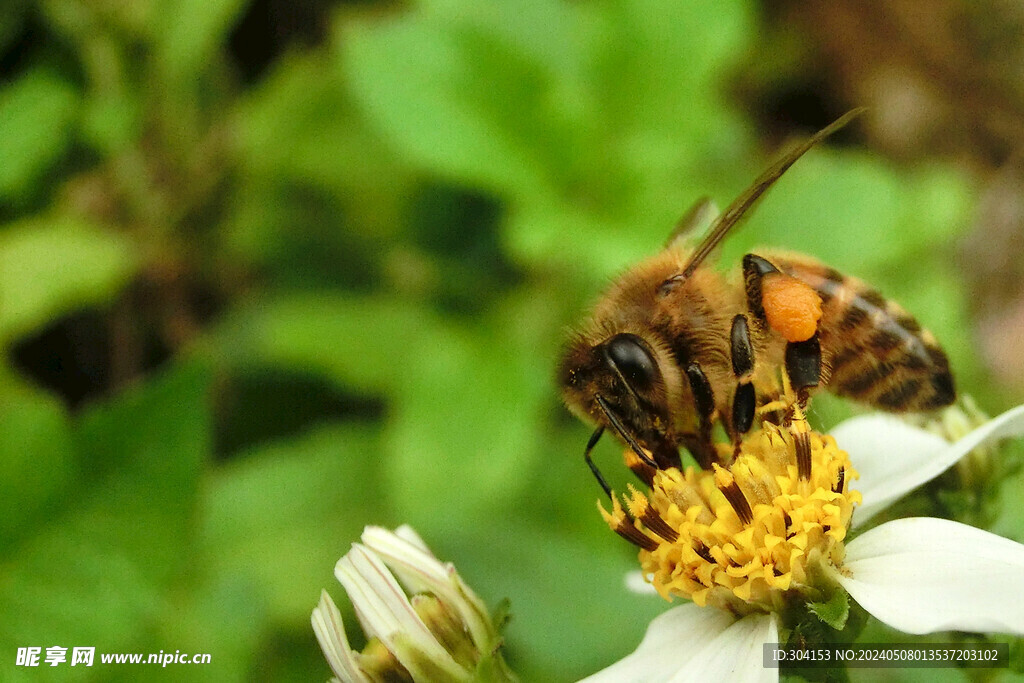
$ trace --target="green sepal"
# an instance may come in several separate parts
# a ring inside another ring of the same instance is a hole
[[[849,599],[848,595],[837,586],[829,600],[819,603],[803,603],[784,615],[784,631],[780,634],[781,640],[791,647],[814,647],[820,645],[850,644],[856,640],[868,619],[867,613],[858,605]],[[829,668],[797,668],[784,664],[780,669],[780,675],[789,678],[824,683],[844,683],[850,680],[845,666],[839,664]],[[845,605],[844,624],[842,630],[837,630],[819,615],[830,605],[837,613],[840,605]]]
[[[499,635],[503,634],[504,630],[512,619],[511,606],[511,601],[507,598],[503,598],[495,608],[492,618],[492,623],[496,634]]]
[[[826,602],[812,602],[807,604],[808,609],[821,621],[837,631],[841,631],[845,628],[850,612],[850,608],[848,596],[845,591],[836,590]]]
[[[493,652],[482,656],[474,672],[473,680],[480,683],[511,683],[519,680],[508,667],[502,656],[499,642]]]
[[[413,637],[404,632],[398,632],[391,635],[391,644],[388,648],[398,664],[408,671],[414,681],[429,681],[439,683],[460,683],[470,680],[470,673],[458,667],[453,659],[445,661],[435,659],[421,648]]]

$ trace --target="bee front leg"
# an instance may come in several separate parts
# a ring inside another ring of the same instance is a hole
[[[588,441],[585,449],[584,456],[585,461],[600,486],[610,500],[613,499],[612,491],[606,480],[591,457],[591,452],[600,439],[604,431],[604,426],[597,428]]]
[[[694,399],[698,420],[698,433],[682,435],[682,440],[685,446],[694,457],[702,468],[709,469],[717,459],[717,454],[711,436],[713,418],[715,410],[715,403],[711,385],[699,364],[691,362],[686,369],[686,373]]]
[[[732,417],[731,426],[733,441],[737,446],[742,438],[750,429],[753,423],[756,411],[756,396],[752,380],[752,375],[754,368],[754,355],[747,318],[745,314],[738,314],[733,318],[731,330],[731,360],[733,372],[737,382],[732,404]]]

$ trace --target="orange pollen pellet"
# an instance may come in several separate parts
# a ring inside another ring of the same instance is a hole
[[[794,277],[781,273],[769,273],[764,276],[761,283],[762,303],[769,326],[790,342],[799,342],[808,340],[816,333],[818,321],[822,315],[820,296],[808,284]]]

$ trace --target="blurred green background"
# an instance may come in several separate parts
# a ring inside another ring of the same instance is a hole
[[[663,601],[627,595],[622,582],[636,555],[603,525],[593,505],[600,493],[580,457],[589,432],[560,406],[552,375],[562,339],[614,274],[654,252],[687,206],[706,193],[725,206],[790,139],[815,130],[853,106],[868,105],[869,115],[800,161],[723,251],[728,268],[756,243],[799,249],[871,282],[906,306],[945,343],[962,387],[993,415],[1024,397],[1024,297],[1022,291],[1024,12],[1015,2],[911,2],[797,2],[458,0],[331,2],[324,0],[6,0],[0,22],[0,507],[0,680],[324,680],[330,675],[309,628],[309,613],[326,586],[352,620],[332,567],[365,525],[409,523],[491,603],[512,600],[506,658],[526,681],[569,681],[631,652]],[[95,646],[98,652],[210,652],[207,666],[16,668],[18,646]],[[1024,541],[1021,506],[1003,504],[991,518],[991,529]],[[605,440],[595,457],[621,486],[618,447]],[[823,398],[814,415],[825,428],[853,409]],[[1020,476],[998,482],[1004,502],[1024,497]]]

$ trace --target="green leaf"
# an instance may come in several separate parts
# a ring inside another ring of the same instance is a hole
[[[137,390],[127,392],[114,401],[96,406],[83,415],[76,431],[76,439],[81,456],[97,472],[110,473],[102,504],[113,506],[126,516],[138,508],[133,524],[124,527],[124,540],[157,577],[170,576],[193,526],[199,471],[211,454],[211,420],[208,391],[209,370],[201,361],[189,361]],[[136,525],[148,524],[160,532],[147,538],[136,538]]]
[[[557,2],[513,2],[485,5],[461,2],[428,3],[426,8],[387,22],[346,27],[340,38],[344,70],[357,97],[398,148],[437,173],[521,199],[559,197],[574,203],[630,201],[622,192],[644,193],[645,175],[679,180],[681,156],[700,157],[700,151],[724,142],[707,134],[708,124],[720,121],[720,95],[712,90],[712,79],[728,61],[735,61],[749,14],[745,4],[654,2],[628,3],[611,0],[576,10]]]
[[[246,5],[246,0],[175,0],[171,2],[156,3],[153,15],[152,39],[157,60],[164,73],[181,82],[209,70],[211,61],[224,42],[225,37]]]
[[[494,310],[485,325],[469,328],[431,316],[422,309],[388,299],[311,295],[282,298],[264,303],[226,325],[214,345],[234,364],[271,364],[322,375],[346,388],[385,394],[394,404],[384,444],[387,483],[402,520],[416,525],[452,527],[488,510],[500,495],[510,495],[523,483],[521,475],[540,457],[535,445],[538,421],[551,397],[549,378],[557,341],[546,300],[525,295],[521,301],[510,301]],[[471,473],[474,485],[466,490],[455,490],[455,484]]]
[[[56,398],[24,384],[12,377],[4,377],[0,384],[0,468],[5,473],[0,479],[0,545],[11,542],[13,538],[30,530],[30,525],[67,494],[78,472],[78,464],[72,450],[71,423],[65,409]]]
[[[413,172],[369,129],[350,97],[340,76],[321,55],[285,55],[265,78],[245,96],[234,113],[237,149],[244,173],[239,191],[233,196],[227,223],[231,249],[248,260],[255,260],[271,278],[280,272],[289,282],[301,277],[308,285],[321,271],[335,276],[330,282],[358,280],[362,254],[381,255],[389,250],[387,241],[406,227],[408,200],[415,192]]]
[[[4,567],[0,575],[0,646],[7,652],[26,645],[94,645],[98,651],[130,651],[156,621],[171,580],[185,565],[188,534],[194,520],[199,466],[210,453],[209,412],[207,397],[208,372],[199,364],[187,364],[86,412],[75,429],[76,456],[83,471],[95,474],[79,478],[75,490],[64,497],[32,537],[3,549]]]
[[[265,660],[267,607],[261,600],[255,599],[252,585],[243,578],[229,575],[211,575],[205,569],[192,572],[184,585],[178,586],[161,616],[158,633],[151,642],[168,644],[181,651],[211,653],[211,662],[207,666],[176,666],[173,675],[175,681],[243,682],[251,680],[253,667],[262,667]],[[125,681],[133,681],[131,667],[121,667]]]
[[[91,93],[83,105],[82,136],[105,155],[114,156],[123,151],[136,141],[143,131],[145,112],[137,93],[126,92],[122,89],[112,89],[98,93]]]
[[[0,17],[0,54],[5,54],[13,42],[18,38],[23,26],[28,0],[10,0],[6,3],[4,12]]]
[[[490,318],[471,330],[451,324],[429,330],[420,337],[407,336],[402,358],[402,380],[393,395],[394,410],[386,429],[386,472],[388,485],[401,517],[428,535],[442,536],[461,526],[499,513],[506,500],[517,495],[526,484],[527,474],[540,459],[539,425],[553,397],[550,375],[554,362],[556,338],[546,322],[548,304],[545,300],[524,295],[523,299],[508,300],[490,312]]]
[[[510,666],[523,681],[545,680],[564,681],[580,679],[614,663],[637,647],[651,619],[673,606],[657,596],[639,596],[628,591],[623,584],[625,573],[638,568],[635,550],[606,529],[594,542],[584,542],[578,535],[558,528],[558,520],[531,519],[527,505],[520,498],[518,507],[506,509],[501,516],[488,516],[489,524],[456,530],[442,539],[427,533],[425,539],[440,558],[453,561],[463,577],[479,596],[490,600],[507,595],[512,605],[512,617],[504,632],[504,654]],[[593,511],[595,529],[602,524],[590,501],[586,507]]]
[[[55,317],[84,306],[104,303],[117,293],[132,274],[136,264],[128,242],[124,239],[73,218],[54,216],[36,218],[13,224],[0,234],[0,341],[8,341],[43,325]]]
[[[56,161],[65,151],[71,139],[78,102],[78,95],[72,86],[46,70],[34,70],[0,90],[0,130],[2,137],[0,148],[0,201],[20,200],[31,191],[32,186]]]
[[[241,364],[266,364],[319,374],[348,387],[370,392],[381,392],[404,382],[404,367],[401,361],[410,350],[410,340],[424,337],[442,324],[425,309],[391,299],[347,296],[324,292],[317,294],[286,296],[262,302],[238,314],[224,326],[214,343],[218,351],[226,355],[230,362]]]
[[[607,262],[622,244],[631,244],[630,252],[656,248],[689,203],[721,185],[722,163],[748,147],[750,134],[725,104],[725,93],[719,92],[721,72],[740,55],[751,12],[745,3],[608,2],[571,7],[556,2],[513,2],[484,5],[460,2],[426,3],[424,9],[391,20],[343,27],[341,34],[342,66],[355,96],[391,144],[416,164],[472,187],[483,188],[515,202],[512,223],[507,227],[510,246],[520,259],[558,266],[570,262],[608,274]]]
[[[202,537],[214,575],[251,584],[258,600],[265,604],[271,618],[308,627],[309,613],[316,604],[321,589],[333,586],[333,567],[368,524],[395,524],[380,489],[380,450],[378,440],[370,430],[346,425],[323,426],[295,440],[261,447],[239,455],[215,473],[206,491]]]
[[[575,211],[566,206],[546,206],[532,205],[511,217],[507,229],[509,250],[522,262],[539,264],[562,270],[588,282],[595,291],[605,287],[610,278],[660,251],[672,225],[670,218],[664,221],[648,220],[637,222],[621,219],[609,219]]]
[[[416,160],[446,175],[496,190],[538,188],[545,185],[535,146],[550,135],[551,106],[541,101],[552,86],[551,77],[533,55],[515,51],[494,35],[495,6],[477,6],[474,11],[430,14],[413,14],[370,26],[349,26],[338,40],[344,50],[343,67],[354,93],[396,144]],[[551,21],[563,19],[552,4]]]
[[[837,631],[841,631],[846,625],[850,611],[849,598],[845,591],[837,588],[827,602],[808,602],[808,609],[818,617],[821,621]]]
[[[319,55],[291,56],[284,57],[271,74],[243,100],[237,111],[239,148],[248,172],[271,177],[278,183],[282,178],[296,180],[333,190],[387,195],[402,194],[402,184],[408,181],[388,150],[365,126],[337,71]]]
[[[727,93],[722,91],[722,76],[737,64],[752,32],[753,9],[749,3],[739,2],[724,4],[708,0],[681,2],[674,0],[610,0],[595,4],[595,27],[591,59],[601,110],[611,129],[626,133],[620,153],[644,166],[677,158],[682,150],[667,147],[660,143],[687,143],[687,153],[699,158],[710,136],[726,132],[730,124],[720,118]]]

